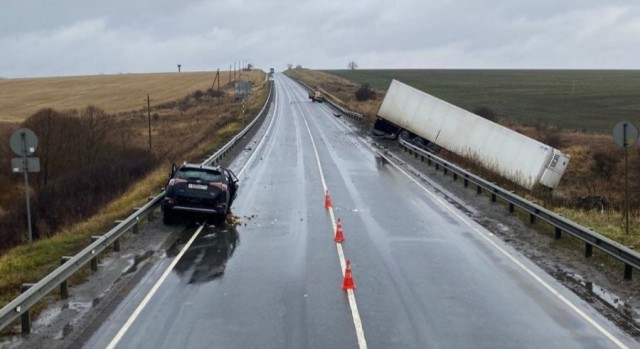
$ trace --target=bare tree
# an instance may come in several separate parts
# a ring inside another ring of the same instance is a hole
[[[354,61],[350,61],[348,64],[348,68],[351,70],[356,70],[358,67],[357,63]]]
[[[112,118],[103,110],[94,106],[89,106],[80,112],[80,120],[82,127],[82,131],[81,140],[84,144],[85,156],[86,164],[92,164],[97,157],[102,147],[106,142],[108,135],[112,128],[113,124]]]
[[[48,108],[40,110],[27,119],[23,124],[24,126],[32,129],[39,136],[39,149],[38,151],[41,163],[41,172],[37,173],[37,188],[41,188],[47,185],[49,181],[54,179],[58,176],[65,174],[71,166],[68,161],[77,153],[78,148],[74,138],[74,133],[77,129],[77,119]]]
[[[289,63],[288,65],[287,63],[287,67],[290,71],[293,67],[293,64]]]

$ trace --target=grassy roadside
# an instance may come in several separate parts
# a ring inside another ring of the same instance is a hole
[[[144,178],[133,184],[126,190],[124,195],[114,200],[86,221],[64,228],[51,238],[35,241],[31,250],[25,245],[9,250],[0,257],[0,306],[4,306],[18,295],[20,284],[38,281],[59,266],[60,256],[73,255],[88,245],[91,236],[106,232],[113,227],[113,221],[128,216],[132,208],[144,205],[149,196],[155,196],[166,181],[169,163],[165,163]],[[179,155],[181,159],[188,159],[195,161],[211,154],[245,127],[262,107],[268,94],[267,84],[255,83],[254,94],[250,99],[245,118],[238,118],[235,108],[230,108],[218,118],[222,124],[213,123],[194,136],[195,143]],[[86,269],[73,276],[72,283],[80,282],[86,275]],[[41,302],[33,309],[36,314],[47,303]],[[257,77],[258,81],[264,80],[264,74]],[[183,143],[179,138],[175,141]]]
[[[564,196],[571,197],[596,194],[602,192],[619,203],[619,187],[613,187],[616,181],[592,178],[590,171],[594,164],[591,156],[594,149],[611,149],[609,135],[589,134],[577,131],[566,131],[559,134],[564,145],[562,150],[571,154],[573,158],[561,185]],[[630,234],[624,234],[624,219],[619,206],[612,204],[611,208],[601,213],[595,210],[586,210],[560,206],[544,197],[538,197],[537,193],[526,191],[508,185],[504,187],[515,190],[517,194],[546,207],[581,225],[588,227],[605,236],[624,245],[636,248],[640,248],[640,212],[634,209],[630,214]],[[343,101],[345,106],[349,109],[363,114],[369,129],[372,125],[376,115],[385,93],[378,89],[375,101],[357,102],[354,95],[360,84],[360,80],[350,81],[342,77],[349,74],[332,75],[324,72],[303,69],[286,71],[287,76],[300,80],[313,87],[327,92]],[[506,126],[533,138],[538,138],[550,130],[544,127],[528,126],[508,121]],[[389,82],[388,77],[384,76],[379,79],[377,87]],[[364,72],[360,77],[369,76],[370,72]],[[498,178],[489,179],[501,183]],[[482,173],[483,177],[490,174]],[[357,72],[352,75],[357,76]]]

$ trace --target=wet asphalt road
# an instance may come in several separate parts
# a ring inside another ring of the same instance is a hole
[[[307,124],[315,143],[336,216],[342,219],[346,240],[343,244],[344,254],[350,259],[357,288],[355,295],[368,348],[601,348],[638,347],[636,343],[542,271],[436,195],[427,192],[393,166],[377,164],[373,151],[353,136],[354,131],[332,115],[325,105],[309,102],[304,91],[288,78],[276,73],[276,101],[264,126],[270,125],[264,144],[245,153],[231,167],[242,174],[240,192],[233,209],[243,223],[238,227],[204,228],[115,347],[121,348],[358,348],[352,313],[345,292],[341,290],[342,272],[333,237],[333,222],[324,207],[322,180]],[[85,348],[107,347],[181,247],[180,243],[129,296],[86,344]]]

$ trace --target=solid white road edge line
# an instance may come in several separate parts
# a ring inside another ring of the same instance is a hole
[[[245,164],[239,172],[237,176],[239,178],[241,177],[246,169],[252,162],[262,146],[266,142],[264,142],[271,129],[274,122],[277,110],[278,104],[277,94],[274,99],[274,107],[271,119],[269,124],[263,136],[261,137],[258,145]],[[275,92],[275,86],[274,89]]]
[[[566,298],[534,272],[519,261],[512,255],[497,244],[490,237],[486,235],[470,222],[466,217],[462,215],[455,209],[450,206],[447,202],[430,191],[411,175],[405,171],[391,159],[381,153],[376,152],[381,156],[386,159],[389,163],[406,176],[436,201],[440,203],[444,207],[495,248],[504,255],[516,265],[524,271],[577,314],[599,331],[606,337],[618,346],[619,348],[628,349],[629,347],[595,321],[570,301]]]
[[[495,235],[489,232],[489,236],[485,235],[463,216],[458,213],[457,210],[450,206],[447,202],[431,192],[411,175],[405,171],[390,158],[379,152],[366,142],[359,137],[357,137],[363,145],[373,153],[378,154],[384,158],[397,169],[420,187],[424,191],[435,200],[439,202],[448,210],[457,217],[490,244],[503,254],[516,265],[523,270],[546,289],[559,299],[572,310],[599,331],[620,348],[626,349],[630,348],[595,321],[570,301],[563,296],[555,289],[514,257],[508,252],[496,244],[490,237]],[[322,174],[322,170],[318,158],[318,163],[323,181],[323,186],[326,191],[326,185]],[[340,125],[348,130],[350,128],[334,119],[336,125]],[[332,221],[334,220],[332,208],[330,211]],[[341,122],[347,123],[345,120]],[[334,224],[334,232],[335,230],[335,222]],[[341,264],[344,262],[341,259]],[[344,265],[342,267],[344,271]]]
[[[347,290],[347,293],[354,324],[359,348],[362,349],[366,349],[367,347],[366,341],[362,324],[355,297],[353,290]],[[317,149],[306,118],[302,117],[303,120],[306,126],[314,151],[323,187],[323,194],[327,192],[327,187],[322,167]],[[336,243],[341,269],[344,277],[346,265],[342,244]],[[334,233],[336,229],[335,215],[334,217],[333,207],[330,207],[329,212],[333,229]]]
[[[169,266],[160,278],[155,284],[126,322],[109,344],[105,349],[114,349],[146,306],[155,293],[156,293],[160,286],[172,271],[181,258],[204,228],[207,223],[203,223],[193,235],[180,252],[173,260]]]

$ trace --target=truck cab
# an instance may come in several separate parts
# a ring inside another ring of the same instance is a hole
[[[310,91],[308,96],[311,101],[313,102],[317,102],[321,103],[324,101],[324,97],[320,91]]]

